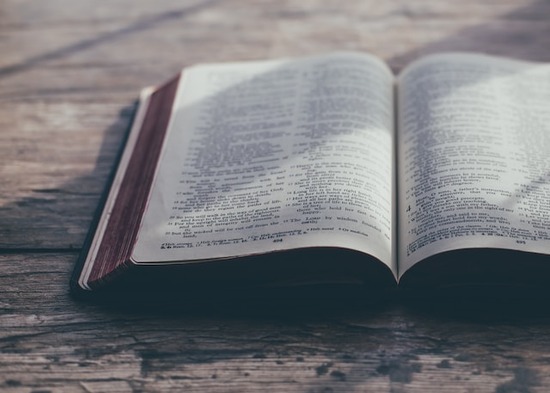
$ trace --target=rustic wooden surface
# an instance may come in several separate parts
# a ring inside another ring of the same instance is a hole
[[[277,57],[344,49],[370,51],[386,60],[396,72],[415,58],[428,53],[451,50],[472,50],[524,59],[550,61],[550,1],[507,0],[444,2],[439,0],[335,1],[133,1],[5,0],[0,3],[0,295],[0,392],[62,392],[169,391],[252,392],[264,390],[296,392],[547,392],[550,385],[550,313],[546,302],[490,302],[457,304],[456,300],[409,304],[403,301],[361,305],[319,303],[290,310],[275,306],[201,307],[114,305],[78,302],[68,295],[68,280],[134,107],[133,103],[141,86],[161,83],[183,66],[199,62]]]

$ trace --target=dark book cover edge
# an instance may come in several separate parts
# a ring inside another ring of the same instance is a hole
[[[109,195],[111,189],[115,178],[120,166],[121,160],[127,145],[128,139],[136,118],[140,105],[146,104],[138,99],[133,102],[132,106],[132,114],[125,130],[111,170],[107,179],[99,201],[95,211],[79,255],[72,272],[69,284],[70,293],[74,296],[79,298],[86,297],[91,291],[82,288],[79,284],[79,279],[81,274],[92,243]]]

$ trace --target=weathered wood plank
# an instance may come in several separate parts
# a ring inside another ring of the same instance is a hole
[[[394,304],[373,306],[318,309],[314,312],[307,309],[251,308],[178,309],[171,305],[156,308],[108,307],[74,301],[67,293],[66,286],[76,253],[5,255],[0,258],[0,387],[9,391],[27,391],[31,389],[58,391],[165,391],[251,392],[268,388],[288,392],[346,391],[461,392],[510,392],[522,385],[522,391],[543,392],[550,381],[550,337],[548,333],[549,313],[535,311],[511,315],[490,311],[464,309],[462,313],[435,313]]]
[[[545,18],[549,7],[547,1],[494,1],[481,3],[470,0],[459,3],[442,3],[435,0],[411,2],[390,1],[381,3],[376,1],[352,2],[327,1],[322,3],[289,1],[207,1],[165,2],[161,5],[133,4],[131,13],[123,0],[107,8],[97,6],[95,2],[82,1],[70,6],[63,0],[59,0],[45,7],[33,2],[11,2],[2,20],[0,16],[0,30],[11,38],[3,45],[18,51],[8,51],[2,59],[4,75],[13,76],[41,68],[53,68],[58,73],[67,69],[102,70],[106,76],[118,66],[126,69],[126,73],[120,72],[119,76],[144,78],[134,73],[156,70],[160,80],[166,79],[167,70],[174,72],[183,65],[203,61],[215,61],[293,55],[330,50],[349,49],[370,51],[390,61],[409,52],[418,54],[436,50],[476,50],[547,61],[549,55],[540,47],[547,42],[548,25]],[[137,87],[154,82],[136,78]],[[54,67],[62,63],[62,69]]]
[[[119,106],[104,104],[42,103],[36,102],[28,105],[7,104],[0,107],[0,146],[2,186],[0,190],[0,248],[80,248],[86,232],[112,166],[133,109],[131,105],[122,111]]]

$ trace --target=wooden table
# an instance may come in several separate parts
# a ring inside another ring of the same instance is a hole
[[[334,303],[295,310],[237,307],[233,310],[206,307],[201,309],[119,307],[75,301],[68,293],[68,280],[133,111],[133,103],[141,87],[162,82],[182,67],[199,62],[267,58],[342,50],[365,50],[386,59],[395,71],[424,54],[446,50],[471,50],[531,60],[550,61],[550,1],[509,0],[444,2],[439,0],[297,1],[135,1],[3,0],[0,9],[0,392],[55,392],[176,391],[237,392],[266,390],[292,392],[545,392],[550,390],[550,314],[544,301],[530,308],[530,302],[463,304],[460,308],[451,300],[410,305],[403,301],[351,306]]]

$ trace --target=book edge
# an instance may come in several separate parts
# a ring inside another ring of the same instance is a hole
[[[138,127],[137,122],[139,121],[138,116],[140,109],[146,106],[141,98],[133,102],[132,106],[133,112],[131,118],[125,131],[120,145],[115,158],[113,167],[110,172],[101,195],[100,199],[93,215],[92,221],[89,228],[77,260],[73,269],[69,283],[70,293],[77,296],[85,294],[91,291],[81,285],[80,279],[83,273],[94,240],[97,240],[97,230],[104,212],[107,202],[112,191],[114,182],[116,177],[119,172],[122,158],[127,148],[128,141],[133,130]]]

